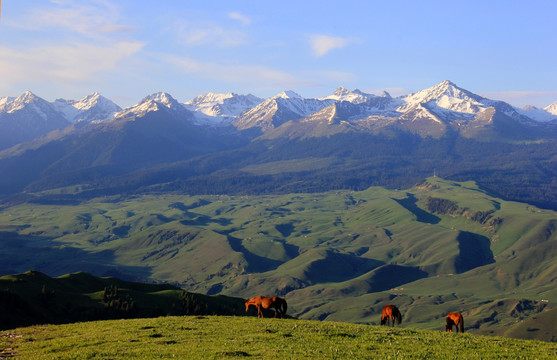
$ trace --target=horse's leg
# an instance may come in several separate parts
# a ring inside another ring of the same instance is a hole
[[[259,318],[263,318],[262,309],[261,311],[261,306],[259,305],[257,305],[258,317]]]

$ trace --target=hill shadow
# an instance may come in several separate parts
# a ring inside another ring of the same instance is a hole
[[[230,219],[220,218],[213,218],[209,216],[193,212],[189,210],[209,204],[211,202],[201,199],[196,202],[190,205],[191,206],[186,205],[182,202],[176,202],[167,206],[173,209],[177,209],[183,212],[183,216],[188,217],[188,219],[182,220],[181,219],[180,223],[186,226],[206,226],[212,223],[224,226],[230,225],[231,223]]]
[[[440,218],[430,213],[425,211],[417,206],[416,204],[418,200],[415,195],[410,193],[406,193],[407,197],[404,199],[400,199],[390,198],[395,201],[407,210],[414,214],[416,216],[416,220],[423,223],[436,224],[442,220]]]
[[[392,264],[386,264],[372,271],[367,281],[370,285],[374,292],[385,291],[398,286],[428,277],[428,273],[414,266],[404,266]]]
[[[346,254],[333,250],[327,250],[324,257],[317,259],[313,259],[309,258],[304,272],[305,276],[313,283],[322,283],[341,282],[351,280],[382,266],[384,262],[378,260],[361,257],[354,254]]]
[[[268,271],[276,269],[279,266],[285,262],[282,261],[269,259],[255,254],[246,249],[242,244],[242,239],[234,237],[228,234],[225,234],[232,249],[233,250],[242,253],[244,257],[248,263],[248,267],[249,271],[255,273]],[[288,255],[289,254],[297,254],[298,250],[296,246],[286,244],[282,243]]]
[[[490,248],[490,241],[487,237],[467,231],[461,231],[457,238],[459,249],[459,254],[456,259],[455,264],[455,269],[458,274],[475,268],[481,266],[493,263],[495,262],[493,254]]]
[[[58,276],[69,273],[84,271],[100,277],[112,276],[129,281],[144,281],[152,276],[152,268],[147,266],[132,266],[118,265],[113,250],[90,252],[55,241],[53,237],[21,235],[15,232],[0,231],[0,253],[5,255],[0,263],[0,276],[4,275],[20,273],[33,269],[51,276]]]

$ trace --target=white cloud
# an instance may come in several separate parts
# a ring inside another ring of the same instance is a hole
[[[40,82],[49,81],[68,84],[84,81],[91,81],[98,74],[106,71],[115,69],[120,61],[135,54],[145,45],[139,42],[127,42],[123,41],[106,46],[78,43],[71,45],[55,45],[27,48],[22,50],[5,47],[0,47],[0,77],[2,81],[2,87],[8,88],[19,83]]]
[[[310,44],[315,57],[321,57],[325,55],[334,49],[343,48],[352,41],[345,38],[340,37],[336,37],[324,35],[313,35],[309,37]]]
[[[230,12],[229,14],[228,12],[228,17],[231,19],[239,21],[241,24],[246,25],[246,26],[251,24],[251,19],[248,17],[238,12]]]

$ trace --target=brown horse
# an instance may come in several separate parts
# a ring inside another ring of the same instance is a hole
[[[458,312],[452,313],[454,312],[449,312],[446,318],[446,332],[452,332],[453,325],[455,326],[456,330],[456,332],[459,332],[459,328],[460,328],[460,332],[464,332],[463,316],[459,313]]]
[[[395,319],[398,324],[400,324],[402,320],[402,318],[401,313],[397,307],[393,305],[386,305],[382,310],[381,325],[389,325],[389,319],[392,324],[393,328],[395,324]]]
[[[256,306],[258,313],[258,318],[264,318],[263,313],[261,309],[269,309],[273,308],[275,311],[275,319],[279,313],[282,319],[286,315],[287,307],[287,303],[285,299],[278,297],[270,297],[258,296],[245,301],[246,313],[249,309],[249,306],[252,305]]]

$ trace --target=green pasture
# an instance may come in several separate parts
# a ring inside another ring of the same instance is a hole
[[[158,358],[207,359],[249,358],[260,359],[367,359],[371,358],[394,359],[552,359],[557,356],[557,344],[497,337],[489,337],[466,334],[351,324],[347,323],[218,316],[188,316],[144,319],[99,321],[64,325],[41,325],[5,331],[0,334],[0,356],[28,359],[150,359]]]

